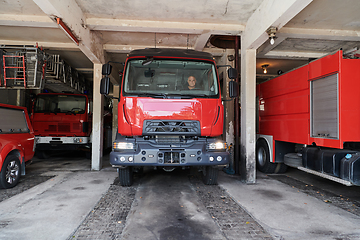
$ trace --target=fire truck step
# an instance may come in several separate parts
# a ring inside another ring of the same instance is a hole
[[[353,185],[352,182],[339,178],[323,173],[318,172],[313,170],[302,167],[298,167],[298,169],[312,174],[315,175],[331,180],[342,184],[347,186],[351,186]]]

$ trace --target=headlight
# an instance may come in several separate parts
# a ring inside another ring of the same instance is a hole
[[[226,150],[226,143],[224,142],[219,141],[217,142],[209,143],[207,149],[210,150]]]
[[[113,147],[114,150],[130,150],[134,149],[134,145],[133,143],[123,142],[114,142]]]
[[[75,138],[73,139],[74,143],[82,143],[82,140],[84,139],[80,138]]]

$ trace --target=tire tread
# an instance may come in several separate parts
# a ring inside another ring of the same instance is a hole
[[[124,168],[119,168],[119,181],[121,186],[126,186],[124,187],[131,186],[133,183],[133,174],[132,167],[128,167]]]
[[[217,185],[217,181],[219,169],[218,168],[210,167],[212,166],[207,166],[205,171],[205,175],[203,172],[203,181],[205,185]]]

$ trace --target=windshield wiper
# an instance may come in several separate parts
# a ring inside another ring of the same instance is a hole
[[[178,97],[178,98],[182,99],[186,98],[187,99],[195,98],[196,97],[195,95],[183,94],[169,93],[171,94],[167,94],[168,98],[174,97]]]
[[[146,97],[159,98],[159,97],[162,98],[167,98],[167,95],[162,93],[134,93],[134,95],[142,96]]]
[[[179,96],[191,98],[195,98],[199,97],[206,98],[210,98],[211,96],[204,94],[179,94]]]

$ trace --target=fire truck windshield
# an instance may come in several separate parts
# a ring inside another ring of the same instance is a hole
[[[86,97],[82,96],[70,95],[57,95],[51,94],[47,95],[43,94],[45,95],[38,95],[36,101],[34,111],[36,113],[66,113],[81,114],[85,113],[86,105]]]
[[[197,97],[214,98],[219,96],[219,89],[216,71],[214,64],[208,62],[172,60],[166,59],[153,60],[150,64],[144,65],[142,63],[147,60],[141,60],[140,59],[128,61],[123,86],[123,96],[137,96],[160,97],[174,96],[187,97]]]

